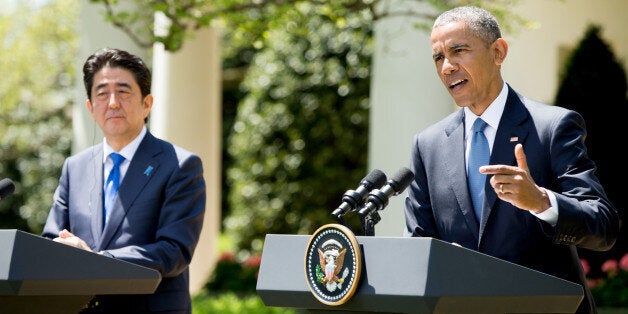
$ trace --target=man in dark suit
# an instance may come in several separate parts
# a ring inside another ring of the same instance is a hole
[[[161,273],[162,279],[154,295],[141,295],[97,296],[83,311],[93,313],[191,313],[188,267],[199,239],[204,217],[206,192],[201,159],[197,155],[155,137],[147,130],[145,123],[153,103],[151,92],[151,72],[140,58],[122,50],[102,49],[88,58],[83,67],[84,81],[87,94],[86,108],[104,133],[103,142],[70,157],[64,163],[59,185],[54,195],[54,201],[42,234],[59,242],[154,269]],[[116,178],[119,183],[115,193],[104,192],[111,187],[109,178]],[[120,164],[115,166],[109,153],[117,153],[122,156]]]
[[[411,169],[415,175],[405,202],[406,236],[434,237],[581,284],[585,290],[585,298],[577,312],[584,313],[596,312],[583,274],[576,247],[598,250],[609,250],[615,242],[620,225],[619,213],[609,201],[595,173],[596,167],[587,155],[584,143],[586,132],[583,118],[576,112],[540,103],[519,95],[501,78],[501,66],[507,54],[508,47],[493,16],[484,10],[473,7],[460,7],[444,13],[435,20],[431,35],[432,52],[438,75],[458,106],[462,108],[416,135],[413,143]],[[472,132],[472,124],[481,117],[487,124],[483,131],[490,154],[490,165],[469,166]],[[477,210],[475,211],[467,177],[481,175]]]

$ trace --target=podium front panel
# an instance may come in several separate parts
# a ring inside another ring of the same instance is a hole
[[[18,230],[0,230],[0,292],[0,313],[51,313],[76,312],[95,295],[118,294],[150,294],[154,292],[162,278],[158,271],[117,259],[103,256]]]
[[[387,237],[372,237],[358,236],[357,240],[363,252],[364,268],[360,285],[354,296],[344,304],[337,306],[322,305],[311,293],[307,285],[304,272],[305,252],[309,239],[308,235],[280,235],[270,234],[266,236],[256,291],[267,306],[287,307],[323,311],[411,313],[574,313],[583,299],[583,290],[580,285],[474,251],[431,238]]]

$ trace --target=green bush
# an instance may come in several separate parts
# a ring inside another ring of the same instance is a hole
[[[222,253],[217,263],[210,279],[204,288],[210,293],[230,292],[243,293],[254,293],[261,260],[261,256],[257,255],[250,256],[242,261],[239,261],[234,253]]]
[[[192,314],[204,314],[209,313],[232,314],[249,313],[262,314],[292,314],[296,311],[288,308],[266,307],[262,301],[257,295],[252,295],[240,296],[234,293],[227,293],[215,295],[211,295],[206,292],[203,292],[193,297],[192,301],[193,307]]]
[[[4,7],[0,11],[0,71],[2,75],[0,82],[0,178],[10,178],[16,185],[14,194],[0,202],[0,229],[17,229],[40,234],[52,203],[52,196],[58,181],[64,159],[70,153],[72,133],[71,111],[75,85],[74,65],[78,46],[77,31],[71,26],[77,24],[79,9],[74,0],[43,1],[40,6],[27,1],[15,1],[14,11]]]
[[[599,269],[603,275],[600,277],[593,278],[589,277],[593,270],[586,259],[581,259],[584,271],[587,276],[588,285],[595,300],[596,306],[604,308],[628,308],[628,254],[626,254],[620,259],[609,259],[604,262]]]
[[[353,188],[367,173],[370,67],[372,51],[372,37],[371,20],[364,12],[338,18],[333,11],[325,11],[318,7],[304,3],[277,18],[274,29],[270,30],[252,61],[242,86],[247,96],[239,103],[232,133],[227,142],[228,151],[234,163],[227,169],[228,200],[231,210],[224,222],[225,232],[235,240],[237,248],[260,253],[266,233],[310,234],[323,224],[335,221],[330,213],[341,203],[342,195],[348,188]]]

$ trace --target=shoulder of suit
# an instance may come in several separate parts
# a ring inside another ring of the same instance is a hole
[[[556,114],[563,115],[567,113],[572,110],[567,109],[563,107],[546,103],[522,96],[521,97],[522,101],[526,107],[532,112],[536,111],[545,114]]]
[[[458,109],[444,118],[430,125],[420,132],[414,136],[418,138],[424,138],[426,137],[430,138],[434,136],[442,136],[443,132],[449,134],[459,127],[463,125],[464,114],[462,109]]]
[[[96,145],[94,145],[79,152],[67,158],[68,162],[69,162],[89,160],[96,158],[102,158],[102,143]]]
[[[163,151],[167,153],[168,155],[172,155],[176,156],[177,160],[180,162],[189,158],[192,156],[198,156],[194,153],[180,146],[174,144],[165,140],[155,137],[151,134],[147,132],[147,140],[154,141],[156,145],[159,145]]]

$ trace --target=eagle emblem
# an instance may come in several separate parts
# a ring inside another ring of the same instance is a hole
[[[360,248],[356,238],[349,228],[339,224],[328,224],[319,228],[311,237],[305,253],[305,276],[311,292],[320,302],[329,305],[340,305],[346,302],[356,291],[360,281],[360,275],[362,267],[362,260]]]
[[[331,283],[336,282],[343,283],[345,278],[339,278],[338,276],[344,264],[344,260],[346,249],[343,248],[340,252],[336,249],[331,250],[324,252],[319,248],[318,250],[320,263],[320,267],[324,270],[324,277],[320,279],[322,283]]]

